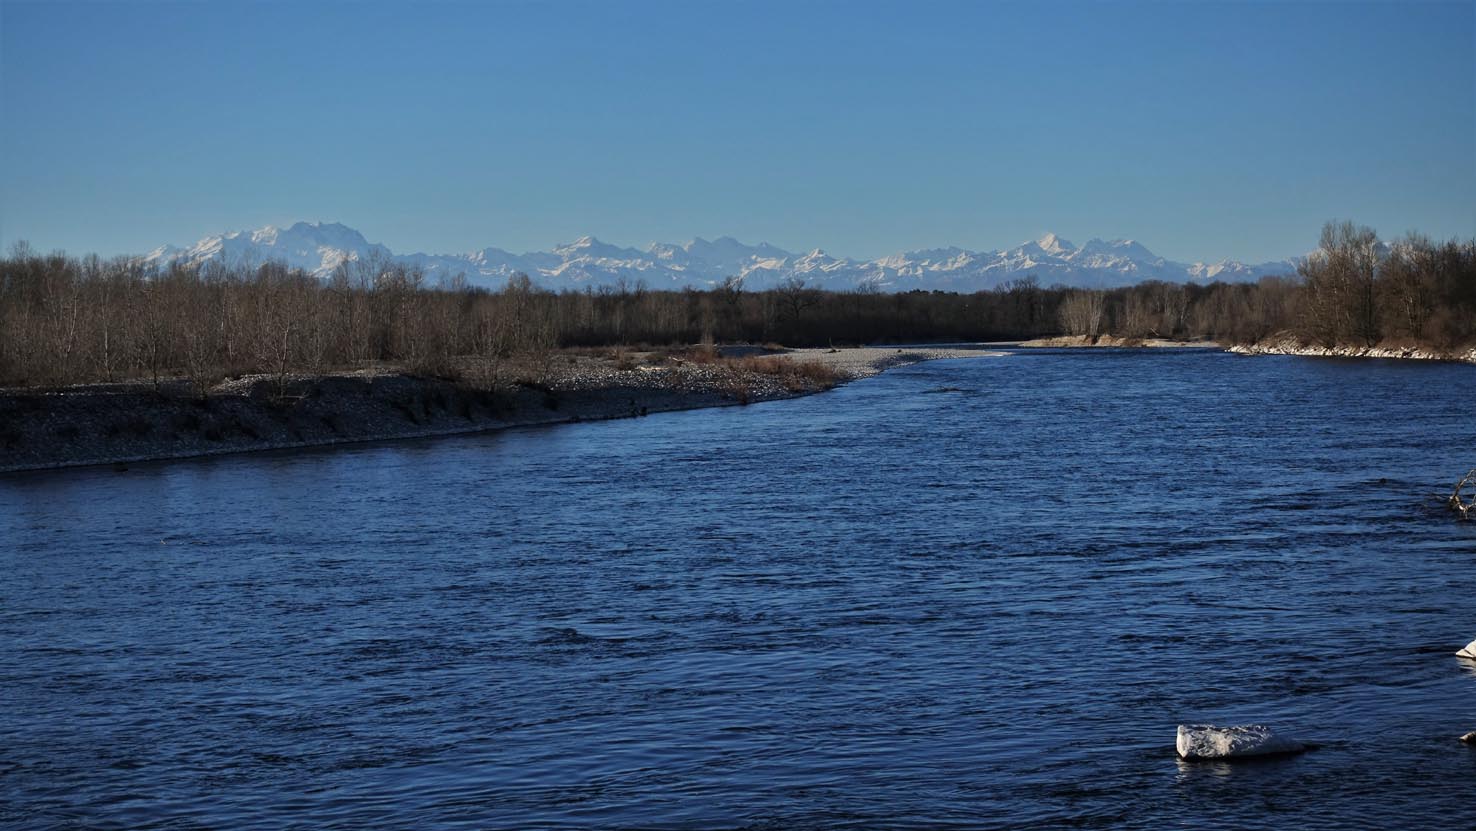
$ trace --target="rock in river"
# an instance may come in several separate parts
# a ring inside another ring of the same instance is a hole
[[[1266,725],[1251,725],[1224,727],[1205,725],[1179,725],[1177,731],[1177,753],[1186,760],[1222,759],[1295,753],[1308,749],[1304,743],[1275,735]]]
[[[1476,641],[1473,641],[1461,649],[1456,652],[1457,656],[1465,658],[1476,659]]]

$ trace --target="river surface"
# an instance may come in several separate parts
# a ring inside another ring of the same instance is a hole
[[[1476,728],[1476,665],[1451,654],[1476,635],[1476,524],[1454,522],[1438,498],[1476,459],[1476,367],[1444,364],[1087,349],[923,363],[802,400],[469,437],[3,477],[0,481],[0,824],[19,828],[539,828],[1454,827],[1469,821],[1476,751],[1455,738]],[[1172,750],[1178,722],[1264,723],[1322,746],[1302,756],[1236,764],[1182,764]]]

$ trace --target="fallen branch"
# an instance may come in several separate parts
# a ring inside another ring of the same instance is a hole
[[[1449,508],[1463,519],[1470,519],[1472,514],[1476,509],[1476,469],[1472,469],[1456,484],[1447,502]],[[1470,498],[1463,497],[1463,491],[1469,489],[1473,492]]]

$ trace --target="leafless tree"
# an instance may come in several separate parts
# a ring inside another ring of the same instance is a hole
[[[1377,237],[1372,229],[1349,222],[1329,222],[1323,229],[1318,250],[1304,259],[1298,270],[1304,281],[1307,295],[1305,307],[1307,328],[1319,342],[1329,346],[1345,343],[1373,344],[1379,339],[1376,280],[1379,263],[1379,246]]]
[[[1087,337],[1095,339],[1101,332],[1105,308],[1105,295],[1102,291],[1086,290],[1071,291],[1061,303],[1060,316],[1062,326],[1068,334]]]
[[[464,366],[479,385],[503,384],[508,358],[545,373],[556,347],[780,340],[792,345],[1006,338],[1060,333],[1183,336],[1248,342],[1281,331],[1332,344],[1367,344],[1387,335],[1445,350],[1476,344],[1476,241],[1431,242],[1414,234],[1385,253],[1370,230],[1335,222],[1324,231],[1322,245],[1293,279],[1267,278],[1255,284],[1180,285],[1152,283],[1103,291],[1041,286],[1029,277],[992,291],[969,294],[917,291],[888,293],[820,291],[797,279],[760,291],[734,277],[708,291],[659,291],[637,282],[555,293],[518,274],[499,290],[475,287],[455,278],[429,282],[423,273],[376,255],[345,262],[326,280],[274,263],[145,264],[135,259],[73,259],[16,245],[0,262],[0,384],[60,384],[128,379],[189,378],[201,392],[222,376],[263,372],[277,379],[280,394],[290,373],[314,373],[381,362],[402,368],[456,375]]]

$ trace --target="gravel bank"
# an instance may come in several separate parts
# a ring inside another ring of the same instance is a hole
[[[1345,345],[1331,347],[1300,343],[1296,339],[1287,337],[1275,337],[1250,345],[1238,345],[1230,347],[1229,352],[1246,355],[1290,355],[1315,357],[1372,358],[1453,361],[1476,363],[1476,348],[1451,351],[1442,351],[1430,347],[1383,344],[1372,346],[1355,346]]]
[[[838,349],[801,349],[788,352],[786,356],[796,360],[821,363],[852,379],[874,376],[888,369],[936,359],[987,357],[1003,357],[1009,353],[981,348],[959,347],[858,347]]]
[[[1126,338],[1110,335],[1104,335],[1093,338],[1088,336],[1074,335],[1042,338],[1021,342],[1018,346],[1026,348],[1194,348],[1223,349],[1222,345],[1212,341],[1192,341],[1157,338]]]
[[[799,350],[784,354],[791,361],[820,363],[836,371],[835,380],[751,371],[729,362],[696,363],[675,358],[647,364],[637,352],[620,360],[563,354],[531,375],[543,380],[503,385],[494,392],[444,380],[373,371],[290,378],[282,389],[272,377],[250,376],[221,383],[204,399],[194,395],[184,381],[167,382],[158,390],[147,384],[96,385],[55,391],[0,390],[0,473],[94,465],[456,434],[523,426],[643,416],[654,412],[747,404],[806,395],[895,366],[935,358],[1002,354],[952,349],[879,349]]]

